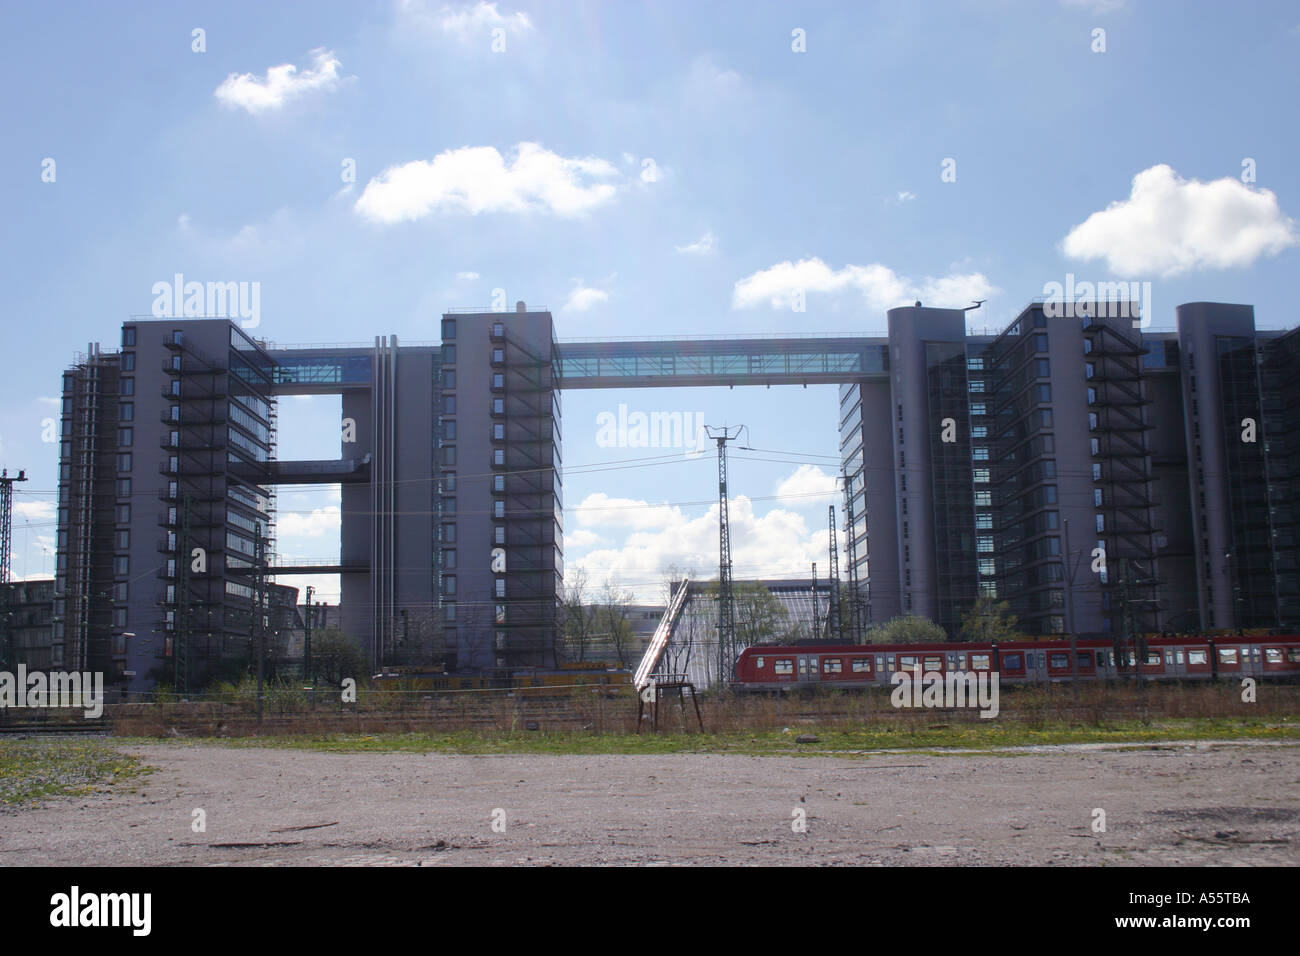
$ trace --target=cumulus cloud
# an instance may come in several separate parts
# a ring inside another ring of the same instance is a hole
[[[712,231],[706,231],[699,239],[692,243],[675,247],[677,252],[696,255],[706,255],[714,253],[717,248],[717,240]]]
[[[420,219],[438,211],[461,211],[474,215],[491,212],[541,212],[563,217],[579,216],[614,198],[616,185],[602,181],[618,176],[612,163],[597,157],[563,157],[535,143],[524,142],[517,145],[510,160],[492,147],[466,147],[445,151],[429,161],[419,160],[389,168],[368,183],[353,209],[368,221],[387,224]]]
[[[1176,276],[1200,269],[1246,268],[1262,256],[1272,256],[1300,241],[1295,222],[1282,213],[1274,192],[1252,187],[1231,176],[1205,183],[1183,179],[1169,166],[1161,163],[1135,175],[1129,198],[1113,202],[1070,230],[1061,245],[1066,256],[1083,260],[1104,259],[1111,272],[1123,276],[1147,275]]]
[[[340,528],[341,510],[337,505],[312,509],[308,514],[296,513],[281,513],[276,522],[277,535],[282,538],[297,537],[319,538],[328,533],[337,534]]]
[[[592,580],[604,580],[611,575],[645,601],[659,600],[662,570],[669,567],[694,568],[706,575],[717,567],[718,506],[697,517],[689,517],[679,507],[597,493],[586,497],[578,507],[566,513],[583,529],[601,528],[605,537],[621,540],[621,546],[598,549],[566,561],[569,568],[586,568]],[[821,527],[810,529],[802,515],[779,508],[757,515],[749,498],[740,495],[729,502],[733,561],[737,578],[806,576],[811,561],[826,561],[825,531]]]
[[[341,63],[333,53],[322,48],[311,50],[312,66],[300,72],[292,63],[270,67],[264,79],[251,74],[230,74],[215,91],[216,98],[226,106],[243,109],[252,114],[256,114],[280,109],[289,101],[314,90],[331,91],[339,85]]]
[[[481,275],[477,272],[471,271],[462,271],[457,273],[457,278],[463,280],[471,281],[479,279]]]
[[[51,501],[14,501],[12,505],[13,514],[17,518],[29,521],[50,520],[54,519],[56,515],[55,504]]]
[[[534,25],[528,15],[522,11],[505,15],[498,11],[498,2],[483,2],[455,7],[443,5],[437,12],[429,13],[423,3],[407,1],[403,5],[403,12],[430,22],[439,29],[463,43],[468,43],[498,28],[511,32],[520,33],[532,30]]]
[[[807,497],[821,495],[829,495],[837,493],[839,486],[837,476],[827,473],[819,466],[804,464],[798,467],[795,472],[783,480],[778,486],[776,493],[778,497],[787,498]]]
[[[932,307],[962,308],[975,299],[988,298],[997,290],[982,273],[952,274],[938,278],[928,277],[918,280],[898,275],[888,267],[878,263],[865,266],[848,265],[836,271],[818,258],[814,257],[792,262],[787,260],[737,281],[733,288],[732,308],[753,308],[766,302],[773,308],[789,308],[797,292],[835,294],[856,290],[869,308],[882,311],[919,300]]]
[[[597,304],[608,301],[610,297],[608,293],[602,289],[586,286],[579,282],[570,293],[563,307],[563,311],[573,312],[578,311],[586,311]]]

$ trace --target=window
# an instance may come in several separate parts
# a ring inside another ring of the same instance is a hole
[[[454,522],[446,522],[442,525],[443,531],[443,536],[442,540],[446,543],[456,543],[456,526]]]
[[[457,566],[457,551],[454,549],[447,549],[442,552],[443,566],[444,570],[454,570]]]
[[[1037,387],[1037,400],[1041,403],[1050,403],[1052,399],[1051,394],[1051,388],[1050,384],[1039,384]]]
[[[1068,653],[1051,653],[1049,659],[1049,667],[1055,669],[1064,669],[1069,666]]]
[[[116,506],[116,522],[122,524],[130,523],[131,518],[131,506],[128,504],[121,504]]]
[[[1088,362],[1090,363],[1085,363],[1085,376],[1087,379],[1091,379],[1095,377],[1096,371],[1094,363]]]
[[[133,427],[123,427],[118,429],[118,442],[119,446],[129,446],[133,445]]]
[[[130,402],[119,403],[119,421],[134,421],[134,403]]]
[[[756,669],[763,669],[765,665],[765,658],[761,656],[755,657],[755,665]]]
[[[983,380],[980,379],[976,379],[969,382],[969,391],[973,393],[981,393],[985,390],[984,386],[985,384]]]
[[[442,321],[442,340],[448,341],[456,339],[457,320],[454,318],[444,318]]]
[[[1283,663],[1282,649],[1278,648],[1271,648],[1265,648],[1265,662],[1271,664],[1278,664]]]
[[[1099,438],[1093,436],[1090,440],[1090,451],[1093,456],[1099,455],[1100,449],[1100,445]]]
[[[1053,413],[1051,409],[1040,409],[1040,416],[1041,426],[1045,428],[1051,428],[1053,425]]]
[[[1036,377],[1043,378],[1050,377],[1050,361],[1047,359],[1037,359],[1035,364],[1036,370]]]
[[[978,403],[972,403],[970,406],[970,411],[971,415],[986,415],[986,404],[982,402]]]
[[[492,427],[492,434],[493,440],[500,441],[505,439],[505,425],[500,423],[495,423]]]
[[[448,623],[455,623],[456,619],[456,605],[449,603],[444,606],[444,620]]]
[[[505,475],[493,475],[493,492],[505,492]]]
[[[981,426],[972,426],[972,438],[987,438],[988,430],[987,426]]]
[[[442,422],[442,438],[449,441],[457,439],[456,419],[447,419]]]
[[[1103,503],[1103,493],[1101,488],[1095,488],[1093,493],[1094,507],[1101,507]]]
[[[996,574],[994,558],[980,558],[978,561],[978,570],[980,575],[990,576]]]
[[[1099,513],[1095,515],[1095,524],[1097,533],[1104,533],[1106,529],[1104,515]]]
[[[824,658],[822,661],[822,673],[827,674],[838,674],[842,672],[842,663],[841,659],[835,658]]]
[[[989,456],[989,449],[985,447],[978,448],[974,448],[972,454],[973,460],[988,460]]]
[[[500,525],[494,527],[494,542],[499,545],[505,544],[505,530],[504,526],[498,526]]]
[[[986,671],[990,669],[990,654],[973,653],[971,656],[971,669],[978,671]]]
[[[1087,401],[1089,405],[1095,404],[1097,399],[1096,390],[1092,387],[1088,387],[1087,392]]]
[[[994,549],[994,541],[992,536],[977,536],[977,551],[983,553],[991,553]]]
[[[443,578],[443,594],[450,597],[456,595],[456,582],[457,580],[455,575],[445,575]]]
[[[1190,665],[1203,665],[1207,663],[1207,652],[1203,649],[1189,649],[1187,655],[1187,663]]]
[[[493,450],[493,465],[504,465],[505,463],[504,450],[499,448]]]
[[[492,408],[493,414],[505,414],[504,402],[503,398],[498,397],[492,399]]]
[[[455,395],[443,395],[442,400],[443,412],[447,415],[452,415],[456,414],[456,399]]]
[[[1238,648],[1219,648],[1219,659],[1221,664],[1238,664]]]
[[[495,579],[495,595],[499,598],[504,598],[506,595],[506,584],[505,579],[500,577]]]
[[[504,363],[504,348],[494,348],[492,352],[491,362],[494,364],[500,364]]]
[[[127,582],[118,582],[113,585],[112,592],[112,600],[119,602],[126,602],[128,598],[129,590]]]
[[[455,364],[456,360],[456,349],[455,345],[444,345],[442,348],[442,361],[444,365],[448,365]]]
[[[1033,335],[1034,346],[1034,350],[1038,352],[1044,352],[1048,351],[1048,339],[1046,334],[1040,334]]]
[[[452,497],[444,497],[442,500],[442,510],[444,514],[452,515],[456,513],[456,498]]]
[[[1100,463],[1093,463],[1091,467],[1092,469],[1092,477],[1094,481],[1098,481],[1102,480],[1102,467]]]
[[[442,449],[443,453],[443,466],[456,466],[456,450],[455,446],[447,446]]]
[[[973,471],[973,481],[976,483],[988,483],[990,480],[990,469],[986,468],[975,468]]]
[[[505,505],[504,501],[500,499],[496,499],[493,503],[494,518],[505,518]]]
[[[492,383],[491,388],[500,390],[504,388],[504,373],[493,373],[492,378]]]
[[[869,673],[872,671],[870,658],[853,658],[851,664],[851,671],[854,673]]]
[[[129,574],[129,557],[120,555],[114,557],[114,575],[125,575]]]
[[[122,341],[123,347],[134,347],[136,344],[136,328],[133,326],[126,326],[123,328]]]
[[[130,530],[120,530],[115,533],[115,549],[124,551],[129,550],[130,544]]]
[[[443,387],[447,389],[454,389],[456,386],[456,374],[454,369],[445,369],[443,372]]]
[[[502,338],[504,335],[504,324],[500,322],[493,323],[491,334],[493,338]]]
[[[135,394],[134,385],[135,381],[133,377],[123,377],[120,381],[120,394],[124,396],[130,396]]]
[[[777,675],[789,675],[793,673],[793,659],[777,659],[774,663],[774,673]]]
[[[974,494],[974,502],[976,506],[991,506],[991,491],[976,491]]]
[[[132,456],[129,452],[116,455],[117,471],[132,471]]]
[[[992,529],[992,517],[991,513],[976,513],[976,528],[982,530],[987,530]]]
[[[1007,653],[1002,656],[1002,662],[1004,667],[1010,670],[1018,670],[1023,668],[1022,655],[1019,653]]]

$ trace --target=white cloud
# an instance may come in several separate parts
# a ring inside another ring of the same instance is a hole
[[[50,501],[37,500],[35,501],[13,501],[12,508],[15,518],[31,521],[52,520],[57,516],[54,502]]]
[[[57,407],[61,405],[61,400],[59,397],[47,396],[41,396],[37,398],[38,403],[46,404]]]
[[[698,255],[706,255],[714,253],[717,248],[717,240],[712,231],[706,231],[698,240],[689,244],[675,247],[677,252]]]
[[[897,193],[897,201],[901,203],[914,200],[917,196],[909,191],[901,191]]]
[[[276,522],[277,535],[281,538],[302,537],[318,538],[328,533],[337,534],[340,528],[341,510],[337,505],[313,509],[309,514],[293,513],[281,513]]]
[[[479,279],[481,275],[477,272],[471,271],[462,271],[457,273],[457,278],[462,280],[471,281]]]
[[[776,492],[777,496],[793,498],[835,494],[839,489],[838,478],[833,474],[828,474],[818,466],[803,464],[779,484]],[[795,502],[789,506],[798,507],[799,503]]]
[[[608,292],[598,288],[583,286],[580,281],[570,293],[563,307],[563,311],[573,312],[578,311],[586,311],[596,304],[608,301],[610,297]]]
[[[509,32],[520,33],[533,30],[533,23],[525,12],[503,14],[498,11],[498,2],[483,2],[455,7],[443,6],[436,12],[430,13],[424,3],[406,0],[402,5],[402,13],[429,22],[445,33],[454,36],[459,42],[466,43],[490,34],[494,28],[501,28]]]
[[[1263,255],[1273,256],[1300,241],[1295,223],[1282,212],[1272,191],[1250,187],[1233,176],[1208,182],[1182,179],[1170,166],[1161,164],[1140,172],[1133,178],[1130,196],[1107,206],[1070,230],[1061,245],[1066,256],[1083,260],[1104,259],[1111,272],[1123,276],[1147,275],[1176,276],[1196,270],[1248,267]]]
[[[516,146],[510,162],[493,147],[466,147],[445,151],[430,161],[419,160],[386,169],[380,176],[371,180],[353,207],[360,216],[373,222],[387,224],[416,220],[445,209],[463,211],[475,215],[486,212],[544,212],[563,217],[576,217],[614,198],[616,185],[598,181],[618,175],[614,165],[599,157],[565,158],[535,143],[523,142]]]
[[[341,63],[331,51],[320,48],[311,51],[312,66],[301,72],[291,63],[268,68],[265,80],[251,74],[230,74],[215,91],[216,98],[224,104],[233,108],[241,108],[252,114],[280,109],[289,101],[311,91],[317,90],[330,91],[339,85]]]
[[[671,566],[696,569],[704,577],[717,573],[718,506],[696,517],[689,517],[678,507],[632,499],[612,498],[599,492],[587,497],[572,513],[576,523],[587,529],[598,526],[607,538],[622,541],[619,546],[594,550],[565,562],[570,568],[586,568],[590,579],[602,581],[612,576],[645,601],[659,600],[663,570]],[[731,500],[729,512],[732,534],[733,563],[736,579],[805,576],[812,561],[825,562],[827,552],[824,528],[810,529],[804,518],[793,511],[777,508],[759,516],[747,496],[739,496]]]
[[[870,308],[882,311],[920,300],[933,307],[963,308],[975,299],[988,298],[997,291],[982,273],[952,274],[939,278],[927,277],[918,281],[899,275],[880,263],[865,266],[849,265],[836,271],[815,256],[795,262],[785,261],[737,281],[733,290],[733,308],[752,308],[767,302],[772,308],[789,308],[795,292],[836,294],[856,289]]]
[[[566,532],[564,536],[564,543],[567,548],[588,548],[600,543],[604,540],[599,534],[587,529],[579,529],[574,531]]]

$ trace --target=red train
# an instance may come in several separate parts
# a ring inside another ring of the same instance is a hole
[[[820,687],[850,689],[889,685],[894,673],[997,672],[1002,683],[1084,680],[1113,680],[1137,675],[1150,680],[1192,680],[1217,678],[1300,678],[1300,635],[1260,636],[1157,636],[1137,641],[1138,646],[1117,650],[1114,642],[1106,639],[1079,639],[1075,644],[1076,662],[1071,666],[1071,643],[1068,639],[987,644],[957,643],[870,645],[830,645],[750,646],[739,655],[733,688],[739,691],[766,691]]]

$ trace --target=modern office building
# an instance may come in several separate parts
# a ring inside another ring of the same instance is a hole
[[[12,671],[21,663],[31,670],[45,670],[55,666],[52,659],[53,645],[53,617],[55,581],[50,578],[0,583],[0,669]]]
[[[439,342],[400,343],[391,335],[364,346],[275,347],[222,318],[126,322],[119,351],[90,347],[64,375],[53,662],[104,671],[135,692],[160,680],[186,685],[249,663],[270,623],[266,576],[335,572],[342,580],[340,623],[377,668],[402,661],[403,647],[438,646],[449,671],[482,671],[557,664],[557,597],[563,576],[561,401],[562,389],[694,386],[838,385],[843,485],[845,608],[861,607],[861,626],[909,612],[932,617],[956,639],[963,616],[981,594],[1008,601],[1029,634],[1300,625],[1300,590],[1294,553],[1300,473],[1300,333],[1257,330],[1251,306],[1198,303],[1178,307],[1174,331],[1151,332],[1084,306],[1066,318],[1035,302],[999,335],[967,335],[965,311],[914,306],[889,311],[887,336],[556,343],[551,315],[518,305],[513,313],[461,312],[442,316]],[[340,564],[294,568],[275,559],[276,488],[314,482],[342,486]],[[276,458],[276,402],[294,393],[341,395],[338,458],[285,462]]]

